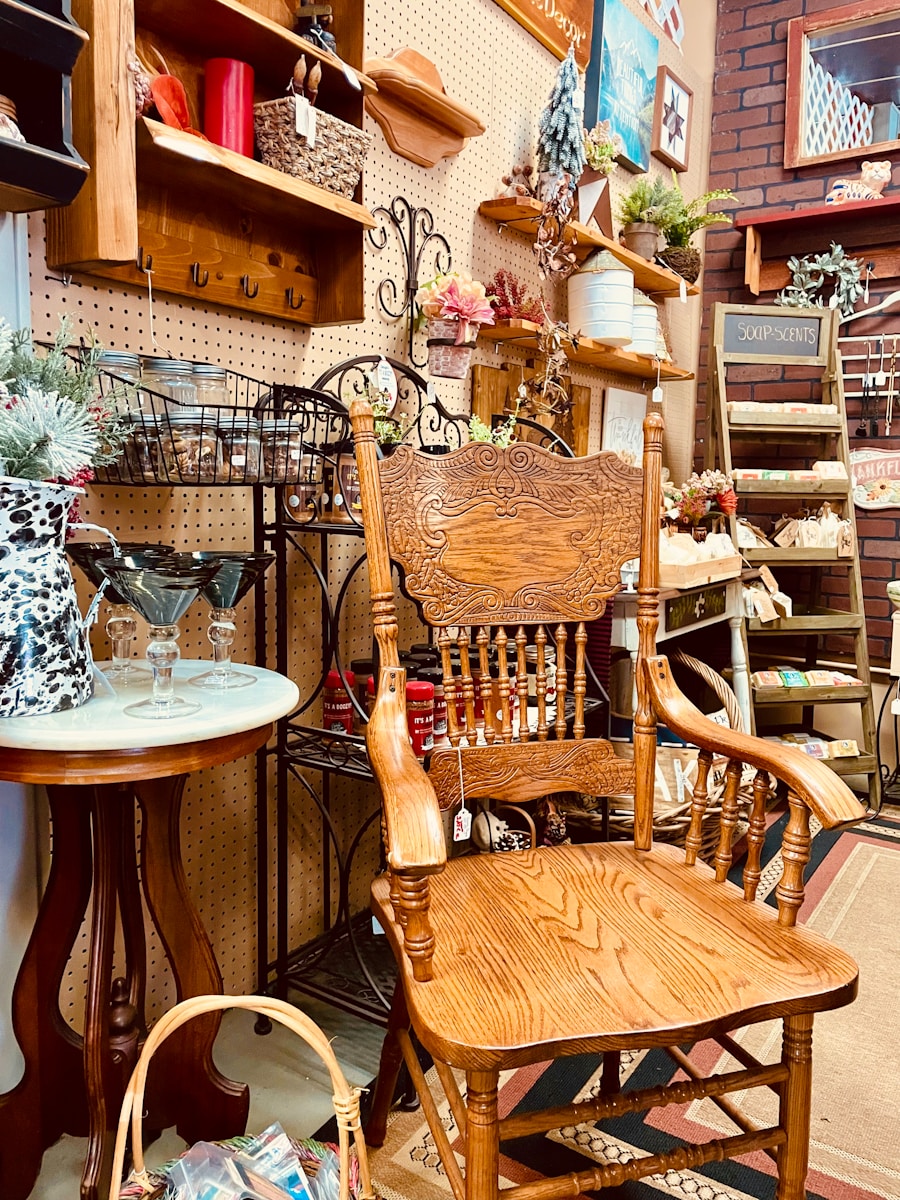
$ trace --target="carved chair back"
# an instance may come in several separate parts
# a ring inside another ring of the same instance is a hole
[[[390,563],[399,567],[404,592],[416,603],[423,619],[435,629],[442,660],[450,748],[433,753],[429,774],[442,808],[455,807],[461,799],[495,798],[514,804],[561,791],[635,795],[636,828],[649,844],[656,728],[639,662],[634,762],[616,757],[608,741],[585,737],[586,623],[599,617],[620,586],[621,564],[641,555],[639,590],[640,659],[654,654],[662,419],[654,414],[646,422],[643,472],[607,452],[575,460],[523,442],[502,449],[489,443],[468,443],[447,456],[432,456],[402,445],[388,458],[378,462],[370,406],[360,399],[351,408],[359,469],[375,629],[383,668],[399,665]]]

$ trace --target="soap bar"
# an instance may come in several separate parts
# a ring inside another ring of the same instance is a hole
[[[828,743],[829,754],[831,758],[852,757],[856,757],[859,753],[858,743],[852,739],[841,739]]]
[[[797,670],[789,669],[791,670],[780,670],[778,673],[784,687],[803,687],[808,686],[808,682],[804,673]]]

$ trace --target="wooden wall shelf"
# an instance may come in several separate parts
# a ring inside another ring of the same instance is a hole
[[[26,143],[0,138],[0,211],[28,212],[71,203],[88,176],[88,167],[73,145],[70,74],[87,40],[85,32],[70,18],[66,5],[47,0],[39,7],[16,0],[0,0],[0,90],[18,106],[18,122]]]
[[[656,360],[632,353],[626,350],[609,348],[587,338],[579,338],[577,347],[566,345],[566,353],[569,361],[647,380],[656,379],[657,369]],[[540,327],[537,323],[521,320],[498,321],[494,326],[482,326],[478,335],[485,340],[500,343],[510,344],[537,350]],[[681,381],[693,379],[692,373],[670,363],[662,363],[660,369],[660,379],[671,381]]]
[[[792,280],[785,262],[789,256],[823,251],[832,240],[849,250],[864,252],[858,256],[875,263],[875,276],[881,280],[900,276],[900,199],[885,198],[880,201],[858,201],[837,205],[825,204],[792,210],[751,214],[740,213],[735,216],[734,227],[744,230],[746,239],[744,283],[754,295],[783,288]]]
[[[377,93],[367,95],[366,108],[380,126],[391,149],[399,155],[421,166],[432,167],[442,160],[459,154],[469,138],[484,134],[486,126],[477,113],[447,96],[435,64],[414,50],[405,48],[386,58],[376,58],[365,61],[366,72],[377,85]]]
[[[134,121],[133,85],[126,68],[131,40],[130,5],[119,0],[74,0],[77,14],[92,38],[77,67],[76,131],[92,167],[91,181],[71,209],[48,217],[47,259],[51,267],[146,285],[147,254],[152,256],[153,286],[198,302],[219,304],[306,325],[346,324],[363,320],[363,236],[374,220],[358,200],[345,198],[153,120]],[[362,72],[362,12],[357,0],[334,0],[335,20],[342,32],[341,53],[350,62],[348,69],[279,22],[291,20],[283,7],[267,0],[193,0],[188,6],[159,0],[135,0],[134,38],[139,47],[154,46],[185,85],[190,110],[200,121],[203,64],[209,56],[236,56],[255,68],[257,100],[281,96],[299,53],[323,62],[320,104],[340,119],[362,126],[364,91],[375,87]]]
[[[574,220],[567,226],[576,239],[575,251],[580,262],[597,248],[609,250],[615,257],[634,272],[635,286],[650,296],[661,298],[678,296],[683,286],[688,295],[698,295],[700,290],[697,284],[686,285],[684,280],[674,272],[631,252],[620,243]],[[533,238],[543,206],[539,200],[531,197],[499,198],[484,202],[479,207],[480,214],[521,234]]]

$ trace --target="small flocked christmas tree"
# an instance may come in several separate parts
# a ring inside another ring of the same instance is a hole
[[[574,189],[585,165],[582,110],[579,101],[579,80],[574,55],[574,46],[570,46],[567,56],[560,66],[553,90],[539,120],[538,169],[559,178],[565,173],[569,176],[570,188]]]

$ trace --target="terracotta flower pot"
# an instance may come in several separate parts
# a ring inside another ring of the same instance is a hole
[[[651,262],[656,255],[659,239],[659,230],[657,226],[649,222],[632,222],[622,228],[622,240],[628,249]]]
[[[431,376],[444,378],[463,379],[467,374],[476,342],[478,325],[471,325],[469,331],[469,340],[457,345],[456,339],[459,329],[459,321],[452,319],[436,317],[429,319],[427,324],[428,370]]]

